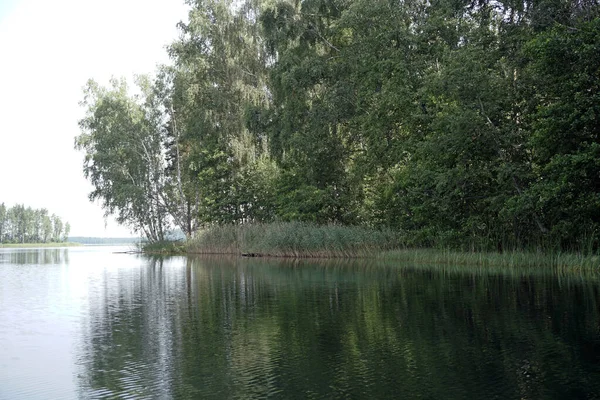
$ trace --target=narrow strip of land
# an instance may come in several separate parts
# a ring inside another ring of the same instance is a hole
[[[0,248],[42,248],[59,247],[72,247],[81,246],[81,243],[65,242],[55,242],[53,243],[0,243]]]

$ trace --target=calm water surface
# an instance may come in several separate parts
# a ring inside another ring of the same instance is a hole
[[[386,398],[435,399],[600,399],[600,284],[595,277],[553,276],[414,269],[409,266],[375,264],[369,261],[326,263],[247,259],[178,257],[159,260],[136,255],[113,253],[123,248],[86,247],[66,249],[0,249],[0,399],[202,399],[206,398],[359,399]]]

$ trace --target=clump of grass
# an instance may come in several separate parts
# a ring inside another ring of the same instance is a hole
[[[201,254],[240,254],[260,256],[290,257],[303,258],[311,257],[326,258],[344,258],[372,256],[379,252],[399,247],[399,239],[397,234],[388,230],[378,230],[364,227],[331,225],[318,225],[309,223],[293,222],[281,223],[214,226],[201,231],[187,243],[187,252]]]
[[[504,252],[465,252],[446,249],[416,249],[397,249],[380,254],[379,258],[387,260],[394,260],[418,264],[429,264],[463,266],[498,267],[507,268],[538,268],[542,267],[559,270],[571,269],[569,270],[600,269],[600,256],[581,253],[512,251]]]
[[[185,254],[186,249],[185,247],[185,243],[181,241],[174,241],[164,240],[166,241],[150,242],[146,242],[141,244],[141,249],[144,253],[151,254],[159,254],[170,255]]]

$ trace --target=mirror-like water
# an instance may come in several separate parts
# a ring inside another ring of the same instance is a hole
[[[394,265],[377,265],[367,261],[326,263],[252,259],[174,257],[160,261],[129,254],[114,254],[115,248],[88,247],[65,249],[0,249],[0,399],[134,398],[139,399],[313,398],[508,399],[589,399],[600,398],[600,285],[597,280],[572,277],[526,276],[426,270]]]

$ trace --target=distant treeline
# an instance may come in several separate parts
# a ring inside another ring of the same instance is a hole
[[[7,208],[4,203],[0,203],[0,243],[34,243],[65,242],[70,232],[70,225],[68,222],[64,223],[61,218],[54,214],[50,215],[47,209],[34,209],[18,204],[12,207]]]
[[[190,2],[189,20],[179,23],[181,37],[168,48],[174,66],[160,68],[155,78],[138,77],[135,96],[123,80],[113,80],[107,88],[90,80],[82,99],[86,110],[75,146],[85,153],[84,173],[95,187],[89,198],[100,201],[107,212],[153,241],[162,240],[174,225],[190,236],[201,226],[281,221],[298,221],[386,228],[401,233],[410,245],[482,249],[539,248],[598,250],[600,243],[600,10],[598,0],[563,1],[559,0],[207,0]]]
[[[88,237],[69,237],[68,240],[69,242],[76,243],[92,245],[112,245],[135,244],[141,240],[138,238],[110,238]]]

